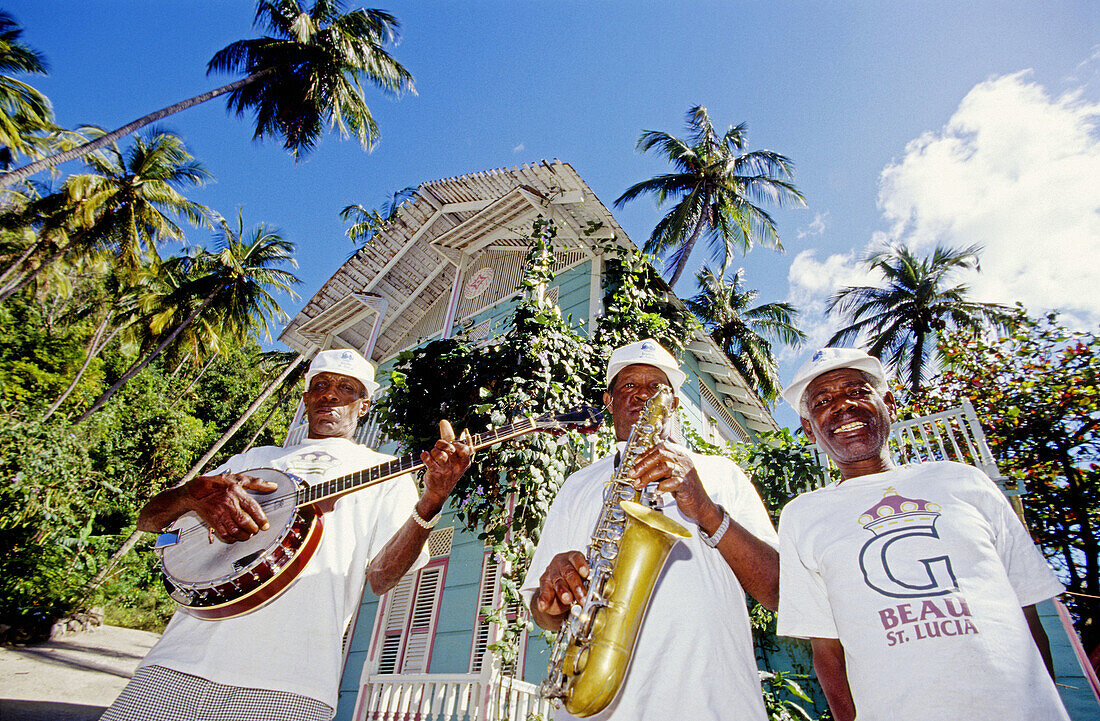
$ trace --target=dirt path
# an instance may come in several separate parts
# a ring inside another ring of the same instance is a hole
[[[24,647],[0,646],[0,721],[90,721],[98,718],[126,684],[140,660],[158,639],[158,634],[109,626],[102,626],[91,630],[64,636],[39,645]]]

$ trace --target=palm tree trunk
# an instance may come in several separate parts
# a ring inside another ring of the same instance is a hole
[[[47,420],[64,402],[76,387],[92,361],[102,349],[106,347],[122,330],[122,326],[117,327],[100,343],[100,338],[106,329],[113,314],[109,312],[99,326],[86,353],[86,357],[82,365],[66,389],[61,395],[47,410],[42,419]]]
[[[690,237],[681,252],[681,258],[675,269],[672,277],[668,283],[670,288],[674,288],[685,268],[691,253],[706,224],[707,212],[707,208],[709,200],[709,192],[704,198],[703,209]]]
[[[910,365],[910,389],[914,397],[920,392],[921,386],[921,372],[923,364],[923,350],[925,342],[925,335],[922,333],[916,333],[914,342],[913,355]]]
[[[86,598],[102,583],[117,564],[136,544],[141,537],[143,532],[135,528],[119,548],[111,556],[107,562],[83,588],[83,597]]]
[[[273,418],[276,413],[294,390],[294,386],[290,386],[274,403],[271,409],[256,431],[253,434],[246,443],[243,450],[248,451]]]
[[[304,354],[299,354],[283,371],[249,406],[243,413],[193,466],[182,479],[180,483],[185,483],[198,475],[198,474],[209,461],[235,434],[284,380],[288,377],[304,358]]]
[[[127,382],[143,369],[154,359],[189,326],[208,305],[212,302],[216,295],[224,286],[220,286],[207,296],[201,304],[182,322],[175,328],[171,334],[143,359],[132,365],[115,384],[108,388],[73,424],[78,425],[86,420],[97,411]]]
[[[25,251],[0,274],[0,287],[2,287],[12,273],[30,258],[33,253],[43,246],[44,242],[40,239],[36,239],[35,242],[31,243]]]
[[[194,386],[205,373],[219,355],[220,351],[215,351],[206,362],[184,390],[179,394],[182,396],[186,395]]]
[[[273,72],[275,68],[268,68],[234,82],[155,111],[104,135],[74,148],[51,155],[6,173],[0,174],[0,188],[8,187],[44,170],[68,161],[83,157],[122,138],[132,132],[163,118],[232,91],[249,84],[264,76]]]
[[[20,290],[28,284],[44,269],[55,262],[65,254],[73,244],[72,240],[61,247],[37,266],[29,271],[25,272],[22,277],[0,290],[0,302],[4,301],[12,295]]]

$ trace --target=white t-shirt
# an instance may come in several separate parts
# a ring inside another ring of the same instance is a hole
[[[714,719],[765,720],[744,591],[718,550],[703,544],[695,524],[681,514],[669,494],[662,494],[666,516],[684,525],[693,535],[675,545],[653,591],[624,683],[617,698],[602,713],[588,718],[601,720],[684,719],[707,721]],[[585,554],[603,505],[605,483],[613,476],[613,458],[608,456],[570,476],[562,486],[546,518],[540,540],[521,590],[528,605],[538,590],[540,577],[555,554],[573,549]],[[740,468],[725,458],[694,454],[690,454],[708,495],[746,529],[772,546],[778,544],[775,530],[756,491]],[[574,718],[562,708],[557,711],[555,720]]]
[[[339,498],[331,512],[323,514],[323,534],[315,555],[282,595],[261,608],[239,617],[213,621],[199,619],[177,610],[164,634],[140,665],[158,665],[227,685],[283,691],[313,698],[336,708],[342,660],[341,636],[360,600],[368,564],[409,517],[418,496],[412,477],[405,475]],[[382,463],[392,458],[343,438],[309,439],[293,447],[261,447],[235,456],[213,473],[240,472],[263,467],[289,472],[314,484]],[[427,554],[423,551],[414,568],[426,564]]]
[[[860,721],[904,719],[908,721],[956,719],[987,721],[1068,719],[1020,609],[1056,595],[1063,590],[1003,494],[981,471],[968,465],[935,461],[845,480],[799,497],[783,509],[780,524],[781,553],[778,633],[788,636],[838,638],[844,647],[847,675]]]

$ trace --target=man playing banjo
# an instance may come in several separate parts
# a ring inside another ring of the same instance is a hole
[[[430,451],[419,454],[425,469],[420,497],[409,473],[336,499],[323,514],[323,533],[314,555],[283,593],[248,614],[209,622],[179,610],[124,691],[102,718],[108,720],[197,718],[226,721],[331,719],[335,712],[341,664],[341,638],[359,600],[364,579],[376,595],[391,589],[405,573],[428,562],[424,544],[451,490],[471,463],[472,448],[441,422],[441,438]],[[216,470],[158,494],[142,509],[137,526],[142,530],[158,533],[187,513],[195,513],[209,528],[210,544],[242,542],[270,526],[258,501],[276,485],[241,473],[250,469],[271,468],[303,478],[312,485],[382,463],[390,458],[352,441],[359,419],[368,411],[371,395],[378,387],[371,364],[353,350],[328,350],[318,353],[307,371],[303,399],[309,427],[308,437],[296,446],[255,448],[233,457]]]

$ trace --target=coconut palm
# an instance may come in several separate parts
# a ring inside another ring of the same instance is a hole
[[[699,291],[686,303],[741,374],[765,401],[771,403],[777,398],[781,388],[778,365],[772,342],[776,341],[798,348],[807,337],[795,324],[798,310],[788,303],[769,303],[753,306],[758,294],[756,290],[743,288],[742,277],[743,269],[739,269],[728,282],[707,266],[696,275]]]
[[[161,338],[152,349],[141,357],[76,420],[81,423],[97,411],[127,382],[157,357],[195,322],[206,322],[224,337],[244,337],[251,334],[270,340],[270,317],[288,318],[270,291],[286,292],[297,298],[291,287],[301,281],[283,266],[297,267],[293,255],[293,244],[261,224],[252,230],[248,238],[243,238],[243,222],[239,213],[237,229],[233,230],[224,219],[214,241],[214,251],[198,249],[189,255],[170,259],[162,265],[171,289],[157,306],[145,308],[144,321],[152,337]]]
[[[189,186],[201,186],[211,176],[188,152],[181,139],[173,134],[153,130],[148,138],[136,137],[132,146],[124,153],[115,145],[87,156],[90,173],[70,176],[58,192],[31,201],[0,216],[1,226],[30,225],[36,227],[37,239],[3,274],[4,285],[0,292],[1,302],[34,279],[42,270],[66,256],[108,253],[124,268],[134,269],[145,263],[157,261],[156,248],[163,241],[183,239],[183,230],[169,215],[182,216],[195,227],[211,227],[212,210],[183,196],[180,189]],[[36,266],[25,267],[31,257],[45,250],[45,256]]]
[[[401,217],[400,205],[406,200],[414,197],[418,188],[411,186],[393,193],[391,199],[377,209],[369,209],[360,204],[348,205],[340,211],[340,218],[345,221],[352,220],[351,224],[346,231],[347,237],[354,243],[365,246],[369,244],[376,233],[383,230],[389,225]]]
[[[655,195],[659,206],[671,197],[680,199],[659,222],[643,249],[652,254],[671,253],[667,259],[673,269],[669,285],[675,286],[700,238],[705,236],[715,259],[722,256],[724,269],[738,250],[746,253],[756,242],[781,251],[782,247],[772,218],[759,204],[766,201],[781,205],[805,205],[804,198],[792,183],[793,165],[787,157],[767,150],[745,152],[747,139],[745,123],[732,127],[720,138],[704,106],[695,106],[687,112],[686,121],[689,137],[685,140],[661,131],[644,130],[636,147],[645,152],[657,147],[678,172],[658,176],[631,186],[613,203],[617,208],[645,193]]]
[[[843,313],[852,322],[829,339],[829,345],[842,344],[861,337],[865,339],[865,348],[870,354],[887,361],[899,378],[903,378],[912,392],[918,392],[932,356],[938,352],[938,334],[949,326],[957,328],[979,328],[986,324],[1005,327],[1010,309],[1004,305],[966,300],[970,288],[965,284],[950,284],[949,276],[961,270],[980,270],[978,256],[982,248],[976,245],[961,249],[937,246],[930,257],[918,258],[903,244],[867,256],[863,261],[869,269],[878,271],[883,277],[883,286],[846,287],[833,294],[826,311]]]
[[[0,166],[6,167],[21,154],[37,157],[48,141],[44,134],[56,130],[49,101],[41,92],[26,83],[11,77],[10,73],[47,74],[47,64],[43,56],[21,42],[22,30],[11,14],[0,10]]]
[[[312,149],[327,125],[338,129],[342,137],[353,133],[364,147],[370,149],[380,132],[363,97],[363,79],[391,94],[413,90],[413,76],[383,49],[398,38],[400,24],[392,15],[380,10],[358,10],[341,14],[341,0],[316,0],[307,12],[299,0],[258,0],[254,24],[266,27],[266,36],[235,42],[218,52],[208,64],[208,72],[243,72],[246,77],[149,114],[80,147],[58,153],[0,176],[0,187],[7,187],[51,166],[81,157],[162,118],[226,94],[228,108],[239,116],[250,110],[255,116],[254,140],[276,134],[296,158]]]

